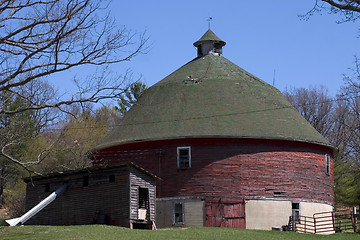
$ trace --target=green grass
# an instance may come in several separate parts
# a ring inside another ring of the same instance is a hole
[[[116,239],[127,240],[178,240],[186,239],[197,240],[207,240],[211,239],[222,240],[240,239],[253,240],[282,240],[297,239],[301,240],[334,239],[345,240],[360,239],[360,234],[350,233],[341,233],[328,236],[309,234],[305,234],[289,232],[270,231],[248,230],[225,228],[181,228],[161,229],[156,231],[144,230],[134,230],[118,227],[102,225],[88,225],[86,226],[29,226],[7,227],[0,227],[0,239],[5,240],[18,240],[16,239],[37,240],[47,239],[56,240],[60,239],[73,240],[106,240]]]

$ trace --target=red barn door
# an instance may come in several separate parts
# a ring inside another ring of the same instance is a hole
[[[230,202],[232,201],[222,202],[221,200],[217,202],[206,202],[206,226],[211,227],[219,227],[240,228],[246,228],[245,217],[245,206],[244,202]]]

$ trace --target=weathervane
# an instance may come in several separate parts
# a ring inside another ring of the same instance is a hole
[[[211,25],[212,17],[211,16],[207,19],[208,23],[208,27],[210,30]]]

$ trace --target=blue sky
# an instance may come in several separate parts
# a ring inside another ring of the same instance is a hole
[[[335,23],[341,16],[328,14],[324,11],[320,14],[316,14],[307,21],[302,20],[299,15],[304,14],[313,7],[315,0],[294,0],[290,1],[282,0],[256,0],[218,1],[210,0],[154,1],[136,0],[126,1],[114,0],[111,4],[111,13],[116,19],[118,24],[139,32],[146,30],[151,46],[148,53],[138,56],[128,63],[121,63],[112,67],[113,71],[121,73],[128,68],[132,69],[135,75],[142,75],[142,80],[149,86],[153,85],[189,61],[196,57],[196,49],[192,44],[202,36],[208,28],[207,20],[210,15],[213,19],[210,27],[216,35],[227,43],[223,50],[223,56],[252,74],[271,84],[273,83],[274,70],[276,70],[275,81],[275,87],[282,91],[294,87],[306,87],[324,85],[328,87],[330,95],[334,96],[339,88],[343,83],[342,75],[351,72],[347,69],[353,66],[355,53],[360,55],[359,21],[340,24]]]

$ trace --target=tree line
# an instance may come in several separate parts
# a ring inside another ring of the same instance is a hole
[[[99,107],[92,103],[75,103],[68,107],[65,114],[63,111],[57,109],[43,110],[29,110],[17,113],[0,115],[0,137],[3,141],[2,146],[2,151],[0,155],[0,206],[5,205],[12,215],[19,215],[23,210],[25,186],[21,178],[36,175],[44,175],[54,173],[59,173],[70,170],[83,169],[92,166],[92,162],[88,156],[89,152],[97,145],[114,126],[119,120],[138,99],[146,88],[145,84],[141,82],[135,82],[130,84],[128,88],[124,89],[124,93],[110,102],[106,103]],[[27,102],[15,96],[7,99],[7,106],[9,110],[27,105]]]
[[[326,87],[315,87],[307,89],[302,88],[286,91],[284,94],[297,110],[325,137],[337,148],[337,152],[334,157],[335,204],[344,205],[360,205],[360,102],[360,63],[359,59],[356,55],[355,58],[352,76],[344,76],[344,83],[334,98],[329,95]],[[352,22],[357,22],[360,17],[360,1],[356,0],[314,0],[314,4],[312,8],[302,16],[303,19],[311,21],[311,16],[320,13],[334,14],[340,17],[337,23]]]
[[[284,94],[298,112],[337,149],[334,156],[334,166],[335,200],[336,204],[353,206],[360,205],[360,80],[360,73],[356,71],[355,79],[348,76],[344,77],[344,84],[340,89],[335,97],[329,96],[327,88],[323,86],[308,88],[300,88],[294,89],[284,92]]]

